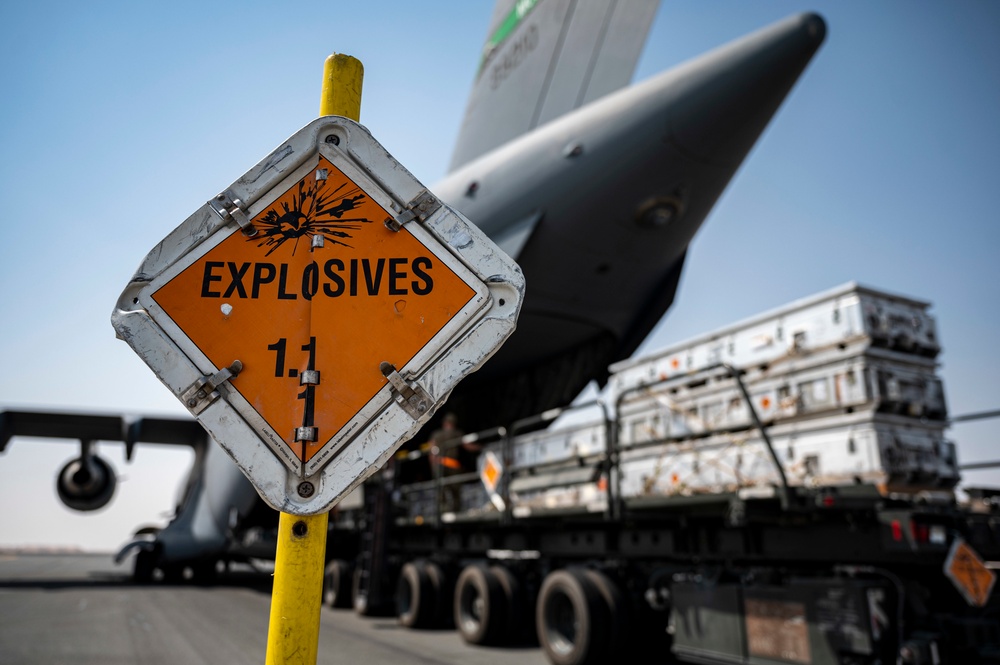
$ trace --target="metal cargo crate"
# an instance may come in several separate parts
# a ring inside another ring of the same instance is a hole
[[[612,365],[612,391],[616,393],[665,378],[694,372],[723,363],[743,368],[770,364],[857,342],[917,357],[934,358],[940,350],[934,319],[928,313],[929,304],[850,283],[841,287],[790,304],[641,358],[628,360]]]
[[[803,363],[795,372],[749,371],[743,379],[759,418],[766,423],[777,423],[783,420],[868,409],[934,420],[945,420],[947,411],[941,380],[935,375],[933,366],[906,363],[872,352],[864,352],[847,357],[836,356],[836,360],[813,365]],[[619,440],[625,444],[640,443],[652,440],[700,435],[710,431],[746,429],[754,425],[746,401],[735,380],[724,370],[689,377],[677,377],[639,391],[631,391],[621,405]]]
[[[954,445],[944,439],[943,426],[923,426],[899,417],[871,412],[775,426],[767,430],[790,485],[807,486],[830,486],[866,483],[900,491],[953,487],[959,478]],[[764,442],[756,429],[735,433],[713,435],[681,442],[634,445],[622,451],[620,465],[622,495],[626,497],[663,496],[737,491],[744,488],[777,485],[781,481]]]
[[[513,442],[512,457],[512,469],[518,469],[561,462],[567,460],[605,454],[607,447],[607,432],[604,423],[587,423],[579,425],[530,433],[518,436]],[[492,444],[488,448],[500,455],[502,450],[499,444]]]
[[[511,490],[512,511],[515,517],[524,516],[536,511],[576,509],[587,512],[601,512],[607,508],[607,495],[604,483],[590,480],[579,484],[555,487],[539,488],[517,491]]]

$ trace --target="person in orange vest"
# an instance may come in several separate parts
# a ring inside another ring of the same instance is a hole
[[[460,442],[465,433],[457,426],[457,418],[454,413],[447,413],[443,418],[441,427],[431,434],[431,461],[440,471],[441,476],[446,478],[464,473],[474,472],[476,468],[476,458],[480,449],[478,444]],[[443,489],[444,510],[458,511],[460,507],[461,488],[459,484],[448,484]]]

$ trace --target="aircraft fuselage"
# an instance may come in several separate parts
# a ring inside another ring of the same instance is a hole
[[[485,427],[567,403],[592,379],[604,381],[607,364],[630,355],[671,305],[687,247],[735,172],[823,39],[826,27],[819,16],[808,14],[788,19],[657,76],[580,108],[462,167],[433,188],[436,194],[467,216],[516,258],[526,277],[527,291],[517,330],[493,360],[456,390],[454,405],[470,427]],[[476,397],[464,400],[463,394],[474,391]]]

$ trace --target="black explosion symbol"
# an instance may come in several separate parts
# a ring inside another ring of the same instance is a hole
[[[254,222],[260,226],[260,236],[252,239],[259,240],[258,247],[271,247],[265,255],[269,255],[287,242],[293,242],[293,256],[301,239],[305,237],[311,247],[315,247],[314,236],[321,236],[325,242],[351,247],[345,240],[352,238],[352,233],[361,229],[363,224],[370,224],[372,220],[362,217],[345,217],[344,215],[354,210],[365,200],[366,196],[358,187],[349,182],[341,184],[330,191],[326,191],[327,173],[326,169],[317,169],[315,179],[305,179],[299,182],[291,203],[285,200],[270,208],[263,217]]]

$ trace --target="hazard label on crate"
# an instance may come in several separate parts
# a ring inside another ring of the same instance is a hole
[[[944,572],[969,604],[975,607],[985,606],[990,597],[992,589],[996,581],[996,574],[987,567],[979,556],[964,540],[957,538],[952,546],[944,566]]]

